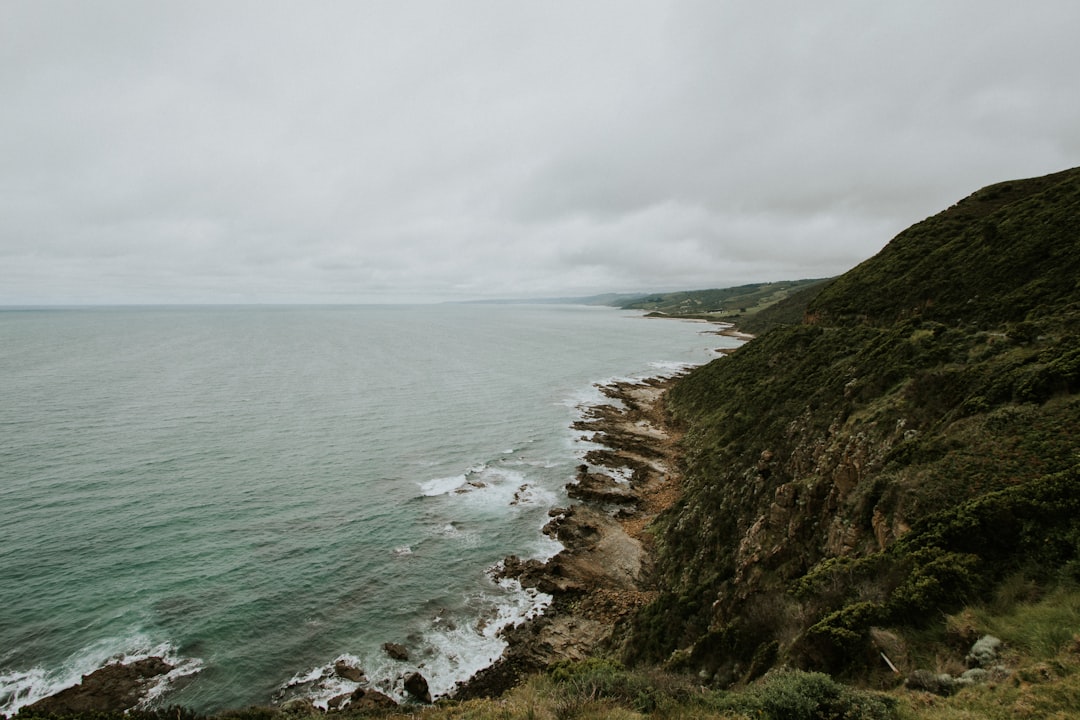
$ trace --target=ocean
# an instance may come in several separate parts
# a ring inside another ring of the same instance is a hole
[[[540,532],[550,508],[568,503],[563,489],[590,445],[570,427],[588,405],[604,401],[595,384],[672,373],[715,357],[714,348],[738,344],[698,323],[643,318],[636,313],[581,305],[284,306],[0,309],[0,713],[10,714],[111,661],[161,655],[177,668],[157,686],[152,703],[186,705],[206,713],[307,695],[320,704],[357,686],[332,671],[336,660],[362,668],[372,686],[400,699],[402,674],[419,668],[437,696],[496,659],[503,649],[497,630],[543,610],[550,598],[509,581],[496,582],[489,571],[507,554],[546,559],[560,548]],[[408,647],[409,660],[393,660],[381,647],[389,641]]]

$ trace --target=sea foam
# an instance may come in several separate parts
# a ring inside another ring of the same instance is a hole
[[[125,638],[107,638],[92,644],[71,655],[58,666],[51,668],[36,666],[26,670],[6,670],[0,674],[0,715],[13,716],[22,708],[80,683],[83,676],[114,663],[128,664],[152,657],[159,657],[175,668],[171,672],[156,678],[145,694],[140,707],[148,706],[165,693],[178,679],[198,673],[204,665],[201,659],[181,656],[175,646],[168,642],[156,642],[142,633]]]

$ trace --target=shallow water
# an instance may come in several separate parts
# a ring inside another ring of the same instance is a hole
[[[355,687],[328,672],[336,658],[346,658],[392,694],[400,694],[400,675],[419,666],[438,695],[493,660],[503,649],[496,630],[542,608],[545,597],[491,581],[487,571],[503,556],[546,557],[559,548],[539,532],[549,508],[560,503],[584,448],[570,428],[581,405],[602,400],[593,383],[658,374],[711,359],[713,347],[736,344],[693,323],[652,320],[612,309],[553,305],[447,305],[439,306],[144,308],[0,311],[0,506],[4,513],[0,565],[0,713],[10,713],[114,658],[164,654],[179,666],[160,700],[211,712],[305,692],[322,700]],[[391,661],[379,648],[390,640],[410,647],[410,661]]]

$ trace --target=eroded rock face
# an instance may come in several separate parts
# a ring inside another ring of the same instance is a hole
[[[152,657],[127,664],[115,663],[83,676],[79,684],[30,705],[25,709],[36,714],[73,714],[100,711],[125,711],[133,708],[142,701],[153,684],[153,679],[173,671],[174,667],[159,657]]]

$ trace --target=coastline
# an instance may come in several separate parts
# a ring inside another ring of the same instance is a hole
[[[677,448],[681,436],[664,411],[664,395],[687,371],[671,375],[597,386],[610,402],[588,407],[572,426],[591,445],[566,492],[575,502],[567,507],[551,509],[544,533],[559,541],[564,549],[545,561],[505,557],[495,574],[552,596],[552,602],[543,613],[502,631],[507,645],[501,657],[463,682],[449,696],[460,700],[501,695],[525,677],[562,660],[580,661],[602,649],[617,647],[627,619],[656,596],[651,583],[652,539],[646,529],[651,521],[680,497]],[[81,677],[80,683],[27,705],[37,711],[125,710],[143,705],[153,686],[176,668],[157,656],[139,663],[107,665]],[[389,707],[398,703],[372,688],[352,694],[350,707]],[[416,700],[431,702],[425,688],[408,694]],[[310,700],[299,698],[289,706],[310,707]]]
[[[651,521],[679,498],[676,447],[680,437],[664,413],[663,394],[691,369],[687,366],[675,374],[596,386],[609,402],[584,408],[579,420],[571,425],[589,444],[575,478],[566,486],[572,505],[552,510],[544,533],[558,540],[565,548],[546,561],[506,558],[496,578],[516,579],[522,586],[550,594],[555,598],[543,614],[501,632],[508,645],[500,659],[463,682],[444,696],[462,698],[497,695],[516,684],[524,674],[535,672],[561,660],[580,660],[606,648],[617,648],[629,618],[656,596],[652,586],[652,539],[646,530]],[[110,664],[83,675],[63,700],[79,692],[79,703],[111,708],[143,706],[159,685],[163,690],[171,681],[169,658],[152,657],[154,667],[131,667],[131,677],[115,683],[110,673],[128,672],[127,662],[116,668],[117,656]],[[700,330],[700,334],[729,334],[730,328]],[[348,704],[359,707],[357,696]]]
[[[588,451],[573,483],[567,484],[567,494],[577,502],[569,507],[552,509],[544,532],[564,545],[564,549],[545,562],[507,557],[498,572],[500,577],[513,578],[554,597],[544,614],[503,632],[508,645],[499,659],[461,684],[452,696],[458,699],[499,696],[528,674],[538,672],[559,661],[581,661],[598,650],[617,647],[627,619],[656,596],[652,583],[653,541],[646,528],[658,514],[675,503],[679,496],[678,445],[682,435],[665,413],[664,395],[685,373],[633,382],[618,382],[599,388],[613,403],[590,407],[573,427],[598,446]]]

